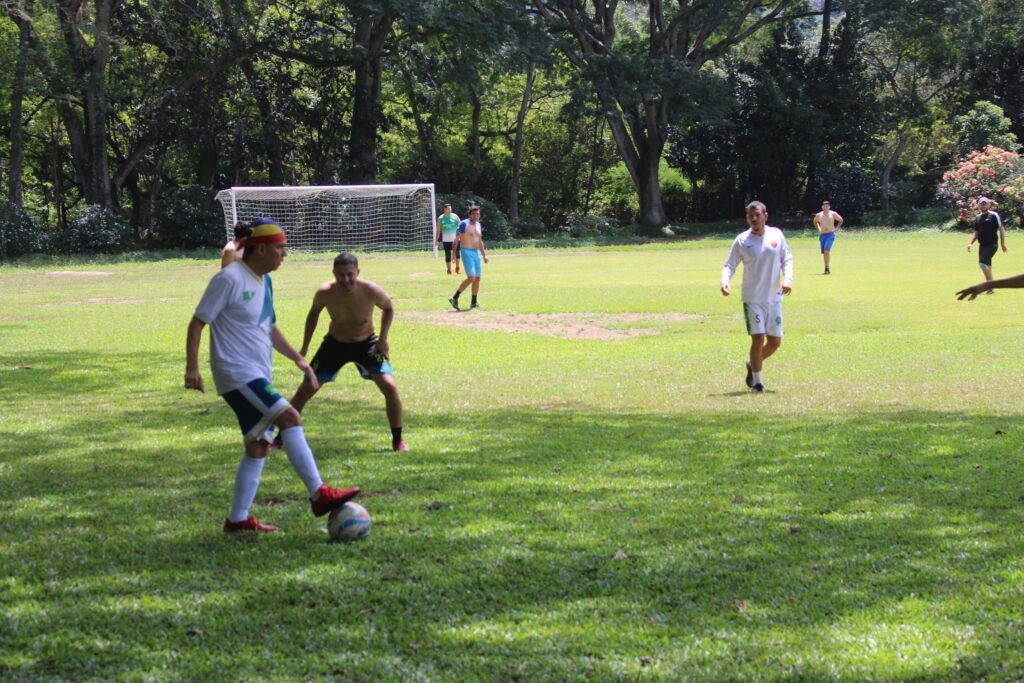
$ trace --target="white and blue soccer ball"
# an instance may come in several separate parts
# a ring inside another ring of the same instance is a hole
[[[346,502],[340,507],[336,509],[329,515],[327,527],[330,541],[354,541],[364,539],[369,537],[371,526],[371,519],[367,510],[362,506],[353,502]]]

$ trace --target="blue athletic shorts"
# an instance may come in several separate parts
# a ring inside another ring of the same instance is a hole
[[[824,233],[819,235],[819,239],[822,253],[832,250],[831,249],[835,239],[835,233],[833,232],[831,233]]]
[[[324,338],[310,364],[320,383],[334,381],[341,367],[350,362],[354,363],[362,379],[372,379],[373,375],[382,374],[392,374],[392,368],[387,358],[375,350],[378,338],[375,334],[360,342],[347,343],[338,341],[328,334]]]
[[[290,407],[289,402],[281,396],[267,379],[259,378],[221,395],[235,413],[243,435],[243,441],[247,444],[260,438],[269,429],[280,414]]]
[[[481,260],[480,251],[476,249],[461,248],[461,257],[465,270],[466,276],[481,276]]]

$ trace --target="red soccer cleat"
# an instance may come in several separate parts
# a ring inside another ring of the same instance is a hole
[[[407,444],[402,439],[398,444],[394,446],[393,450],[397,452],[400,451],[409,451],[411,450]]]
[[[232,522],[226,519],[223,529],[224,532],[256,531],[269,532],[274,532],[279,530],[279,528],[271,525],[260,523],[254,516],[249,516],[247,519],[240,522]]]
[[[315,516],[321,516],[341,506],[346,502],[360,493],[360,487],[353,487],[348,489],[340,490],[331,487],[323,483],[318,490],[315,499],[311,499],[311,505],[312,511]]]

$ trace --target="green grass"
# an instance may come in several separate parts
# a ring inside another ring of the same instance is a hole
[[[348,368],[307,407],[303,421],[327,482],[362,486],[375,524],[371,540],[353,545],[329,544],[285,458],[274,455],[266,467],[254,513],[284,533],[242,539],[221,533],[241,444],[231,413],[218,397],[183,390],[185,327],[216,263],[182,259],[158,263],[73,264],[66,267],[110,275],[53,276],[54,265],[0,266],[0,392],[0,678],[7,680],[571,680],[818,679],[1017,680],[1024,676],[1024,585],[1021,314],[1024,292],[1004,291],[966,304],[952,294],[981,277],[963,235],[934,232],[845,232],[835,244],[832,276],[822,277],[816,238],[795,235],[796,287],[785,303],[786,341],[764,371],[769,394],[752,396],[743,386],[744,335],[738,296],[722,298],[717,286],[727,239],[557,252],[540,248],[495,252],[484,274],[480,312],[447,313],[444,304],[457,281],[429,256],[364,257],[363,275],[386,286],[399,308],[391,344],[412,453],[392,455],[380,394]],[[611,329],[645,328],[652,333],[621,339],[585,339],[450,326],[423,317],[430,311],[447,320],[492,314],[602,314]],[[329,257],[289,257],[275,277],[279,325],[296,344],[313,290],[329,276]],[[994,264],[1000,276],[1024,271],[1024,254],[1013,232]],[[289,396],[299,374],[281,361],[274,383]],[[633,323],[625,313],[663,315]]]

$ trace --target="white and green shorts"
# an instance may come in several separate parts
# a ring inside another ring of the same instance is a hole
[[[781,301],[766,303],[743,303],[744,315],[747,333],[751,335],[762,334],[781,338],[783,333],[782,305]]]

